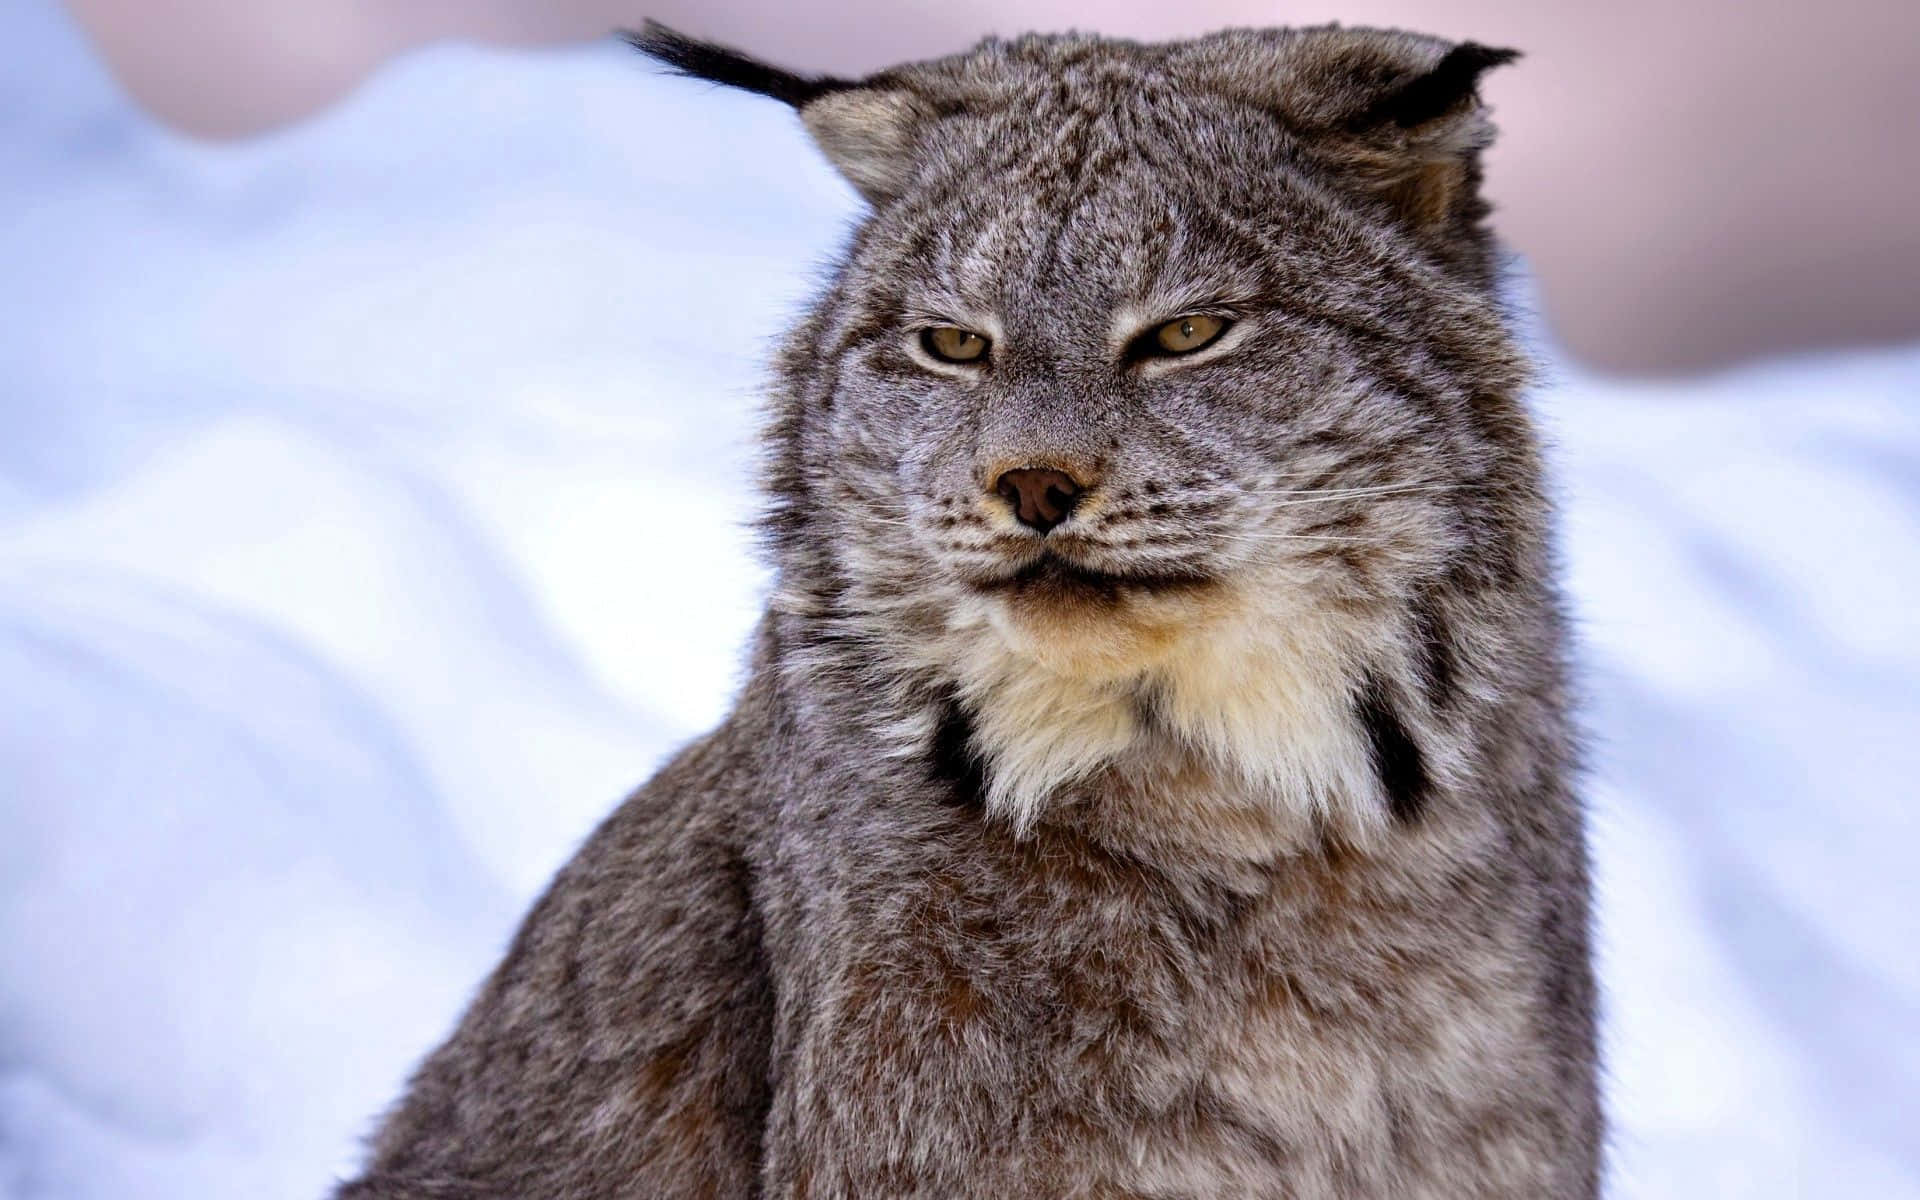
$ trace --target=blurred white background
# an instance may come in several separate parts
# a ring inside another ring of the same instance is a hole
[[[0,1172],[0,1196],[104,1200],[317,1197],[356,1160],[358,1140],[500,951],[520,910],[591,824],[670,749],[723,712],[764,582],[750,548],[752,423],[767,353],[856,211],[780,105],[656,76],[613,45],[536,52],[441,47],[401,59],[340,105],[257,141],[190,142],[136,109],[55,0],[18,0],[0,11],[0,279]],[[1920,345],[1772,360],[1684,382],[1609,382],[1582,372],[1539,333],[1552,382],[1538,396],[1566,493],[1565,547],[1585,643],[1617,1197],[1920,1197],[1920,876],[1913,870],[1920,736]]]

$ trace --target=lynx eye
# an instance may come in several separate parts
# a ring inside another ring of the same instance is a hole
[[[991,344],[990,339],[973,331],[951,326],[937,326],[923,330],[920,335],[921,345],[930,356],[942,361],[956,363],[970,363],[979,361],[985,356]]]
[[[1151,349],[1157,353],[1178,355],[1194,352],[1214,342],[1227,328],[1228,322],[1222,318],[1203,314],[1194,314],[1176,318],[1163,324],[1153,331]]]

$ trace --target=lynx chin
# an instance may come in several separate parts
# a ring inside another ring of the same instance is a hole
[[[858,80],[802,77],[652,25],[632,42],[676,71],[784,101],[868,206],[835,273],[780,353],[765,432],[765,542],[778,579],[735,711],[614,811],[546,892],[459,1024],[383,1122],[352,1200],[683,1198],[1578,1198],[1598,1195],[1601,1147],[1586,862],[1549,503],[1524,394],[1529,372],[1497,298],[1478,158],[1492,136],[1476,83],[1513,52],[1368,29],[1241,30],[1154,46],[1078,35],[1018,37]]]

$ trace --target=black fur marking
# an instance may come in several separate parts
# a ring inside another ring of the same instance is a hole
[[[1391,122],[1402,128],[1411,128],[1447,115],[1474,94],[1480,77],[1487,69],[1511,62],[1519,57],[1519,51],[1487,47],[1469,41],[1452,48],[1430,71],[1407,82],[1374,103],[1348,124],[1356,132]]]
[[[1435,710],[1443,711],[1451,707],[1458,694],[1457,678],[1458,668],[1445,618],[1436,597],[1428,595],[1419,599],[1411,609],[1421,676],[1426,688],[1429,700]]]
[[[1384,787],[1392,816],[1402,824],[1411,824],[1421,816],[1429,795],[1431,784],[1421,750],[1411,737],[1378,680],[1370,679],[1356,700],[1356,715],[1367,733],[1374,765]]]
[[[674,73],[768,96],[798,109],[823,95],[856,86],[853,82],[827,77],[809,77],[789,72],[720,45],[689,38],[653,20],[647,20],[640,32],[625,32],[621,36],[636,49],[671,68]]]
[[[974,730],[972,718],[958,698],[950,694],[943,699],[930,750],[930,774],[934,781],[947,785],[954,807],[978,809],[984,806],[987,783],[985,762],[973,744]]]

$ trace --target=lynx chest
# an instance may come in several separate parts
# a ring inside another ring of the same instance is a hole
[[[787,1172],[777,1147],[783,1133],[807,1168],[788,1176],[799,1195],[1291,1196],[1461,1195],[1422,1162],[1435,1139],[1499,1138],[1499,1113],[1539,1068],[1527,1049],[1525,982],[1497,927],[1450,920],[1446,896],[1382,875],[1381,865],[1316,856],[1223,878],[1175,877],[1036,835],[1004,873],[981,870],[985,857],[951,860],[859,900],[861,936],[810,982],[783,1035],[794,1058],[774,1106],[774,1179]]]

